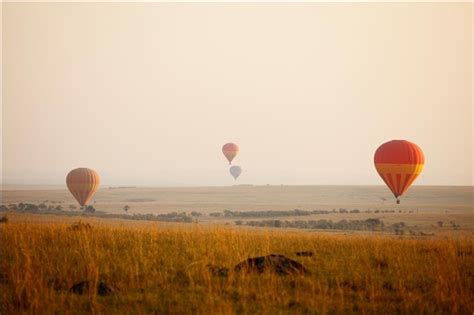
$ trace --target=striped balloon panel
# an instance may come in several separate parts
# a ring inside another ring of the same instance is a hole
[[[421,172],[424,165],[424,155],[420,147],[413,143],[405,140],[392,140],[381,145],[376,151],[374,157],[374,163],[377,171],[389,188],[397,198],[407,191],[410,186]]]
[[[80,168],[72,170],[67,176],[66,183],[68,188],[71,193],[81,206],[85,206],[98,189],[100,184],[100,178],[98,174],[94,171],[90,169],[84,168]]]
[[[374,156],[374,160],[375,164],[381,163],[392,164],[424,164],[424,154],[419,146],[411,142],[404,140],[393,140],[388,142],[381,145],[376,151]]]
[[[239,147],[237,144],[231,143],[227,143],[222,147],[222,151],[225,156],[229,162],[230,164],[232,161],[238,153],[239,151]]]
[[[380,176],[396,197],[403,195],[418,176],[423,169],[424,165],[422,164],[392,164],[380,163],[375,165],[376,169]]]

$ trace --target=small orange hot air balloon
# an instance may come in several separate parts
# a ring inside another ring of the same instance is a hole
[[[74,197],[82,207],[86,204],[98,189],[100,182],[100,178],[98,174],[94,170],[86,168],[78,168],[69,172],[66,178],[66,183],[69,190]]]
[[[423,169],[424,165],[424,155],[420,147],[415,144],[405,140],[392,140],[381,145],[375,152],[374,159],[376,170],[393,193],[397,200],[398,205],[400,202],[399,197],[405,193]]]
[[[232,161],[238,153],[239,151],[239,147],[237,144],[233,143],[227,143],[222,147],[222,151],[225,156],[229,162],[230,165]]]

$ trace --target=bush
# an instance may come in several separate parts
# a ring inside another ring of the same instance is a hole
[[[92,230],[92,226],[88,223],[84,223],[80,221],[79,221],[75,223],[68,227],[69,230],[76,231],[80,231],[87,230],[85,231]]]
[[[84,211],[84,212],[89,213],[93,213],[97,210],[92,206],[90,205],[86,207]]]
[[[369,219],[365,220],[343,220],[336,222],[329,220],[315,220],[305,221],[301,220],[291,221],[272,220],[252,221],[243,222],[241,221],[235,221],[236,225],[245,225],[263,227],[291,228],[310,229],[324,229],[347,230],[364,230],[368,231],[383,230],[384,228],[384,223],[379,219]]]

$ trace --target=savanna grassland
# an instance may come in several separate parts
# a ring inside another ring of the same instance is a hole
[[[417,238],[369,234],[347,235],[267,229],[263,230],[212,225],[140,222],[84,218],[81,225],[74,225],[75,218],[49,218],[39,215],[12,215],[7,223],[0,224],[0,278],[1,314],[32,313],[36,314],[69,313],[186,313],[213,314],[244,313],[371,313],[375,314],[400,313],[437,313],[470,314],[474,311],[474,243],[473,236]],[[281,276],[271,272],[259,274],[233,272],[233,266],[248,258],[272,253],[284,255],[301,263],[308,269],[309,274]],[[96,284],[105,283],[114,290],[103,297],[94,288],[77,295],[69,289],[81,280]],[[313,256],[301,257],[294,254],[300,251],[311,251]],[[229,269],[227,274],[215,273],[218,268]]]

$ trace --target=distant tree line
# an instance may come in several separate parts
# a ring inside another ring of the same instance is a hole
[[[262,227],[290,228],[307,229],[321,229],[344,230],[353,230],[376,231],[381,231],[385,229],[385,225],[383,221],[377,218],[371,218],[364,220],[342,220],[335,222],[331,220],[309,220],[305,221],[301,220],[290,221],[286,220],[273,220],[251,221],[235,221],[235,225],[242,225]]]
[[[164,221],[169,222],[182,222],[186,223],[195,222],[204,215],[196,211],[188,212],[173,212],[165,214],[129,214],[130,206],[126,205],[123,208],[125,214],[106,213],[102,211],[98,211],[92,206],[81,207],[81,211],[74,211],[78,208],[72,204],[68,207],[70,211],[64,210],[62,205],[57,205],[56,201],[54,205],[48,204],[47,200],[39,204],[23,203],[4,205],[0,205],[0,212],[13,211],[24,213],[34,213],[73,216],[83,215],[104,218],[135,220]],[[283,220],[244,221],[240,220],[235,221],[235,225],[242,225],[266,227],[313,229],[356,230],[378,231],[379,230],[392,230],[398,235],[405,235],[406,226],[404,222],[395,223],[387,226],[379,219],[375,218],[365,220],[342,220],[335,222],[331,220],[307,220],[309,221],[297,220],[293,221]],[[312,210],[312,211],[296,209],[288,211],[276,211],[272,210],[264,211],[237,211],[225,210],[221,212],[214,212],[209,214],[210,217],[235,218],[267,217],[294,217],[325,214],[342,213],[372,213],[372,210],[361,211],[357,209],[348,210],[344,208],[339,208],[339,210],[333,209],[332,211],[324,210]],[[375,210],[375,213],[391,213],[396,212],[393,210]],[[460,225],[451,221],[450,223],[453,229],[459,229]],[[443,222],[436,222],[439,227],[443,226]]]
[[[116,219],[139,220],[159,221],[176,222],[182,222],[186,223],[195,222],[197,216],[198,218],[202,214],[194,211],[189,214],[185,212],[173,212],[165,214],[134,214],[130,215],[126,214],[119,214],[107,213],[102,211],[98,211],[92,206],[83,207],[83,211],[65,211],[62,206],[48,206],[44,203],[39,204],[39,205],[27,203],[17,203],[19,204],[0,205],[0,212],[13,211],[21,213],[29,213],[48,214],[70,216],[78,216],[82,215],[103,218]],[[69,209],[72,210],[76,209],[76,206],[70,204]]]
[[[390,224],[385,224],[381,219],[375,218],[370,218],[365,220],[342,220],[335,222],[331,220],[296,220],[292,221],[284,220],[274,220],[246,221],[238,220],[233,223],[239,226],[245,225],[246,226],[261,227],[284,228],[309,229],[320,230],[339,230],[362,231],[391,231],[395,233],[395,235],[403,235],[408,234],[412,236],[433,236],[433,233],[426,233],[422,231],[417,231],[409,228],[404,221]],[[450,222],[454,230],[461,228],[460,225],[454,222]],[[417,229],[417,225],[411,228]]]
[[[46,210],[55,210],[60,211],[64,208],[60,205],[55,206],[51,205],[46,205],[45,203],[37,204],[39,205],[27,203],[19,203],[17,204],[9,204],[8,206],[4,205],[0,205],[0,211],[5,211],[9,210],[21,212],[38,212]]]
[[[275,217],[298,216],[323,215],[339,213],[342,214],[373,213],[395,213],[395,210],[368,210],[362,211],[358,209],[353,209],[349,210],[345,208],[339,208],[338,210],[334,209],[330,211],[326,210],[302,210],[298,209],[290,210],[285,211],[285,210],[280,211],[276,210],[254,211],[239,211],[225,210],[221,212],[215,212],[208,214],[212,217],[223,217],[227,218],[232,217],[236,218],[261,217]],[[411,209],[409,212],[410,213],[414,212]]]
[[[212,213],[209,215],[219,217],[217,216],[230,217],[270,217],[293,216],[307,216],[317,214],[329,214],[333,211],[320,210],[306,211],[308,210],[293,209],[295,210],[283,211],[277,211],[273,210],[263,211],[237,211],[225,210],[221,213]]]

